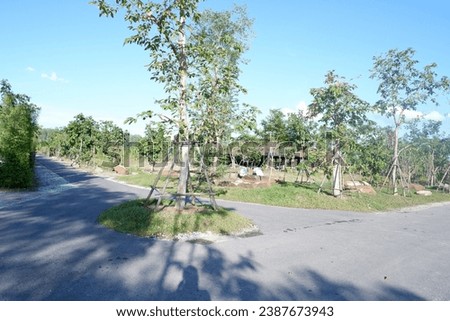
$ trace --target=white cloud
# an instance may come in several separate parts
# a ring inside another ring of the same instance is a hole
[[[282,108],[281,111],[286,117],[288,115],[297,112],[293,109],[289,108]]]
[[[424,118],[428,120],[439,121],[443,121],[445,120],[445,116],[440,113],[436,111],[432,111],[424,116]]]
[[[306,102],[302,101],[300,102],[299,102],[295,108],[282,108],[281,110],[284,115],[288,115],[294,113],[300,113],[305,116],[307,115],[308,109]]]
[[[308,117],[309,115],[309,108],[306,102],[304,101],[300,101],[295,108],[283,108],[280,110],[284,113],[282,114],[286,115],[286,116],[292,113],[298,113],[302,115],[304,117]],[[312,119],[317,122],[318,121],[322,118],[323,114],[319,114],[312,118]]]
[[[406,120],[421,119],[437,121],[444,121],[446,117],[446,116],[441,114],[440,112],[436,111],[432,111],[428,113],[424,113],[419,111],[409,110],[405,110],[403,114]],[[450,118],[450,114],[446,115]]]
[[[54,72],[50,73],[52,74],[42,73],[41,76],[42,78],[51,80],[52,81],[65,82],[65,83],[67,82],[64,78],[58,77],[56,73]]]
[[[300,101],[302,102],[299,102],[297,106],[297,110],[304,116],[306,116],[308,113],[308,106],[305,101]]]
[[[30,66],[29,65],[26,69],[26,71],[30,72],[34,72],[35,70],[36,69]]]
[[[413,110],[404,110],[404,114],[403,112],[404,117],[408,120],[424,118],[424,114],[422,112]]]

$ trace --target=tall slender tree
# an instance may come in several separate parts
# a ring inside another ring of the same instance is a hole
[[[178,142],[181,146],[181,166],[177,192],[177,209],[180,210],[186,205],[187,197],[182,197],[187,191],[189,172],[189,125],[187,104],[188,96],[188,78],[193,75],[189,73],[189,67],[194,55],[191,45],[186,41],[191,25],[199,21],[198,4],[201,0],[165,0],[160,3],[152,1],[146,2],[139,0],[116,0],[113,5],[106,0],[97,0],[91,2],[99,7],[100,15],[113,17],[121,9],[125,10],[124,18],[129,24],[129,29],[134,33],[125,40],[125,44],[136,44],[141,46],[150,53],[151,61],[148,68],[152,75],[152,79],[163,84],[168,97],[159,101],[162,107],[172,112],[178,129]],[[150,109],[140,115],[151,117],[153,113]]]
[[[345,78],[337,76],[333,71],[329,71],[325,77],[325,87],[311,89],[310,93],[313,97],[313,101],[309,107],[310,117],[320,117],[319,121],[325,126],[330,135],[333,154],[332,163],[333,161],[333,196],[340,196],[342,188],[341,175],[341,169],[342,161],[341,148],[343,144],[348,143],[344,140],[349,136],[346,133],[350,127],[356,128],[362,125],[367,119],[366,115],[370,108],[369,104],[357,96],[354,92],[357,86],[345,81]]]
[[[191,83],[192,105],[190,109],[191,123],[194,140],[202,143],[206,152],[211,151],[215,154],[213,162],[213,169],[215,169],[218,161],[218,153],[223,143],[231,138],[231,134],[243,128],[256,128],[256,108],[247,104],[240,104],[239,96],[248,92],[238,81],[241,74],[241,64],[248,63],[244,56],[249,47],[249,42],[252,35],[251,30],[253,22],[247,15],[246,8],[242,6],[235,6],[230,10],[219,12],[208,10],[202,12],[199,23],[195,25],[188,41],[196,52],[196,57],[191,67],[196,76]]]
[[[400,173],[399,162],[399,132],[405,121],[405,114],[409,111],[414,111],[423,104],[430,102],[437,104],[436,96],[439,90],[445,89],[449,89],[449,81],[446,76],[439,78],[436,72],[437,63],[432,63],[420,69],[418,60],[414,59],[415,51],[411,48],[404,50],[393,49],[382,55],[373,58],[374,63],[371,78],[378,80],[379,84],[377,92],[380,96],[380,100],[376,103],[376,107],[380,113],[392,119],[394,123],[393,152],[391,170],[389,171],[394,195],[398,195],[398,186],[397,182]]]
[[[251,106],[239,104],[239,95],[248,92],[239,82],[241,72],[240,65],[248,62],[243,56],[249,48],[249,43],[253,21],[248,18],[245,7],[235,6],[232,10],[220,12],[208,10],[202,12],[199,23],[195,27],[188,41],[192,44],[197,52],[197,58],[192,66],[196,76],[192,84],[193,102],[193,125],[196,131],[196,136],[204,141],[219,143],[221,139],[228,138],[234,129],[240,126],[244,127],[251,124],[244,122],[250,118],[255,122],[255,113]]]
[[[234,101],[235,95],[244,89],[237,82],[240,71],[237,67],[246,46],[245,40],[248,21],[244,19],[242,24],[233,22],[227,13],[219,14],[207,11],[202,19],[198,6],[201,0],[164,0],[159,2],[136,0],[116,0],[114,4],[107,0],[96,0],[91,2],[99,7],[100,14],[112,17],[121,9],[125,10],[124,18],[129,24],[129,29],[134,33],[124,42],[139,45],[149,52],[151,61],[148,66],[152,79],[164,85],[167,97],[156,102],[172,114],[172,121],[178,129],[178,142],[181,147],[181,168],[178,182],[176,207],[179,211],[185,206],[187,199],[187,190],[189,174],[189,148],[193,131],[191,119],[193,115],[202,114],[203,120],[214,115],[221,115],[229,121],[236,112]],[[204,121],[205,127],[216,139],[225,133],[214,126],[214,117],[209,122]],[[143,118],[153,116],[153,111],[149,110],[140,114]],[[227,126],[223,123],[222,129]]]

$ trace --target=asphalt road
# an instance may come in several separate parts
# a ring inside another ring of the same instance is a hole
[[[37,164],[51,182],[36,192],[10,194],[0,191],[0,300],[450,300],[450,225],[449,204],[376,214],[282,208],[223,201],[222,205],[232,208],[249,217],[260,227],[262,235],[245,238],[227,238],[211,244],[165,241],[122,234],[104,228],[95,222],[100,211],[123,201],[146,195],[145,190],[119,184],[107,179],[88,175],[46,158],[38,157]]]

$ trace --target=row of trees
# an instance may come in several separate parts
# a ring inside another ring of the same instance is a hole
[[[113,167],[120,164],[129,166],[132,159],[135,166],[140,166],[139,161],[145,158],[153,166],[163,161],[172,147],[172,138],[171,128],[166,123],[160,122],[156,124],[152,123],[147,125],[144,136],[136,135],[131,135],[111,121],[96,120],[91,116],[87,116],[78,113],[66,126],[59,128],[40,128],[38,142],[38,148],[40,152],[59,158],[66,158],[78,165]]]
[[[278,109],[271,110],[269,114],[262,122],[261,127],[252,138],[243,138],[249,140],[253,139],[257,146],[278,146],[277,154],[283,155],[283,159],[278,158],[279,165],[293,164],[290,160],[295,157],[294,151],[304,151],[304,157],[298,165],[295,161],[296,169],[313,173],[320,170],[332,177],[336,165],[345,166],[347,172],[360,175],[372,183],[378,185],[383,184],[393,166],[394,130],[391,126],[381,126],[367,118],[362,124],[355,127],[346,126],[342,135],[332,131],[317,120],[312,119],[302,112],[286,114]],[[403,177],[406,183],[418,182],[432,186],[437,185],[445,174],[450,164],[450,136],[446,136],[441,130],[442,122],[416,118],[405,123],[404,134],[398,138],[399,150],[399,167],[402,171]],[[253,163],[258,165],[262,163],[261,147],[257,149],[252,159]]]
[[[1,101],[0,104],[0,187],[15,188],[25,188],[34,185],[34,162],[35,140],[38,129],[37,119],[39,112],[39,108],[31,102],[29,96],[14,93],[10,84],[6,80],[2,80],[0,84]]]
[[[286,114],[279,110],[271,110],[265,119],[261,121],[261,126],[251,133],[247,131],[237,132],[235,136],[222,141],[221,145],[201,143],[201,152],[205,161],[214,171],[219,165],[226,166],[240,164],[247,166],[271,166],[289,168],[311,174],[318,171],[324,172],[331,178],[338,164],[349,172],[360,175],[373,184],[382,184],[392,167],[392,152],[394,144],[394,129],[388,126],[382,127],[362,115],[357,115],[361,123],[353,127],[346,125],[340,129],[342,133],[332,131],[319,120],[303,112]],[[135,167],[138,160],[145,158],[152,167],[163,162],[170,153],[172,160],[179,145],[173,143],[173,130],[167,123],[159,122],[147,124],[144,136],[134,135],[130,137],[128,133],[109,121],[98,121],[80,114],[65,127],[57,129],[42,129],[40,133],[39,146],[42,151],[54,156],[67,157],[76,162],[102,164],[106,159],[109,166],[121,163],[127,165],[129,160],[133,158]],[[448,168],[450,153],[450,138],[440,131],[441,122],[422,119],[415,119],[406,123],[403,136],[399,137],[399,164],[406,182],[417,182],[435,186],[443,177]],[[271,159],[267,146],[273,149],[275,160]],[[191,152],[191,164],[198,160]]]
[[[110,121],[96,121],[90,116],[86,116],[78,113],[68,125],[62,128],[54,129],[41,129],[39,137],[39,150],[52,156],[70,158],[74,163],[83,164],[91,164],[95,158],[103,159],[103,155],[111,164],[116,165],[120,163],[123,152],[124,137],[125,133],[122,129]]]
[[[313,98],[312,102],[309,106],[307,117],[312,118],[316,117],[323,133],[325,130],[330,136],[329,149],[333,153],[330,162],[333,168],[333,184],[334,195],[338,196],[342,187],[341,176],[341,167],[349,162],[358,166],[366,173],[374,177],[386,172],[391,180],[394,194],[398,193],[398,181],[404,179],[401,167],[406,167],[408,179],[416,172],[406,159],[406,153],[401,158],[401,153],[405,148],[411,151],[427,147],[432,156],[428,162],[428,183],[435,183],[437,173],[439,169],[443,170],[450,157],[444,139],[437,143],[433,135],[439,134],[439,123],[425,124],[421,132],[417,127],[417,123],[410,126],[410,135],[405,141],[409,143],[405,146],[401,146],[400,132],[403,126],[407,121],[405,114],[409,111],[414,111],[419,107],[428,103],[437,104],[438,95],[449,90],[450,82],[447,77],[438,77],[436,70],[437,65],[433,63],[420,68],[418,60],[414,59],[415,50],[409,48],[405,50],[390,50],[385,54],[378,57],[374,57],[371,78],[378,80],[379,84],[377,92],[381,98],[372,105],[362,99],[355,94],[356,85],[348,82],[331,71],[325,77],[325,86],[320,88],[313,88],[310,92]],[[379,128],[367,118],[368,112],[377,112],[393,120],[393,127],[384,129]],[[278,124],[268,126],[272,121],[266,122],[266,129],[270,134],[272,129],[277,129],[280,124],[278,119]],[[390,150],[383,150],[383,145],[386,140],[386,134],[390,135],[386,146],[390,146]],[[404,161],[408,162],[405,166],[401,166]],[[345,154],[342,146],[346,146]],[[386,160],[389,154],[391,159]],[[436,157],[438,151],[440,155]]]

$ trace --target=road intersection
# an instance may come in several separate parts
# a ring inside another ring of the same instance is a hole
[[[40,155],[36,162],[50,182],[45,188],[22,195],[0,192],[0,300],[288,300],[450,300],[450,234],[447,229],[450,225],[449,203],[386,213],[363,213],[285,208],[226,201],[220,201],[221,205],[233,209],[252,219],[261,230],[261,235],[245,238],[222,238],[217,242],[210,244],[142,238],[115,232],[100,226],[96,221],[98,215],[104,210],[123,201],[146,196],[146,191],[82,172]]]

